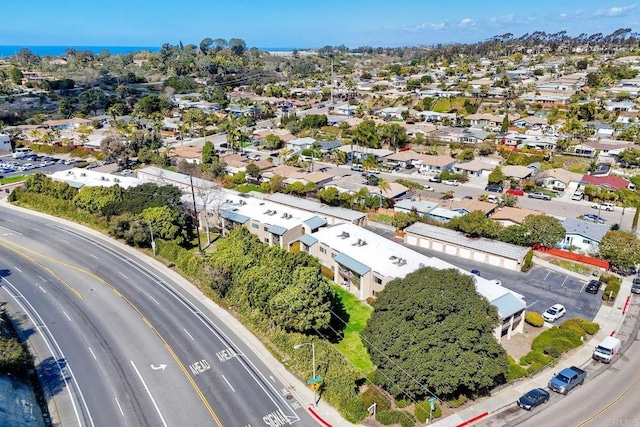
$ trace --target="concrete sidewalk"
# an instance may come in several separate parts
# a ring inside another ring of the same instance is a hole
[[[591,357],[594,349],[605,337],[613,334],[623,342],[623,350],[633,331],[640,313],[640,305],[627,305],[629,300],[632,278],[624,278],[618,295],[612,307],[602,304],[593,321],[600,325],[599,331],[587,342],[581,347],[572,351],[570,356],[561,359],[559,364],[550,369],[545,369],[538,373],[532,378],[518,381],[497,391],[490,396],[479,400],[469,407],[459,411],[455,414],[431,424],[440,427],[452,427],[462,425],[472,425],[476,422],[484,421],[507,407],[514,405],[518,398],[531,389],[540,387],[546,389],[553,372],[557,372],[563,368],[573,366],[583,367],[591,363]],[[584,280],[591,280],[592,277],[570,272],[543,260],[536,260],[536,264],[574,276]],[[624,308],[628,310],[623,313]]]

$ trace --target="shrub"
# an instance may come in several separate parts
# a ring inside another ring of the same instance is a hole
[[[603,300],[608,301],[614,300],[617,296],[617,295],[620,290],[620,281],[618,280],[610,280],[607,284],[604,291],[603,290],[602,298]]]
[[[553,358],[557,358],[561,356],[562,353],[561,350],[556,347],[548,347],[544,349],[543,348],[543,352]]]
[[[367,408],[371,406],[375,402],[377,406],[377,411],[381,412],[384,411],[389,410],[391,406],[389,398],[386,397],[380,389],[374,386],[370,386],[361,396],[362,401]]]
[[[467,402],[468,398],[464,395],[460,395],[459,397],[455,399],[449,400],[446,402],[447,406],[451,407],[452,408],[456,408],[462,405]]]
[[[507,376],[507,381],[509,382],[522,377],[526,375],[527,371],[521,366],[517,363],[513,357],[508,356],[509,362],[509,366]]]
[[[536,327],[538,328],[543,326],[544,324],[544,320],[541,314],[540,314],[536,312],[527,312],[525,315],[525,321],[532,326]]]
[[[599,329],[600,327],[598,323],[592,322],[585,319],[579,319],[580,324],[582,328],[586,333],[590,335],[594,335]]]
[[[549,357],[544,354],[538,350],[532,350],[520,359],[520,365],[525,366],[530,365],[528,366],[535,365],[540,365],[540,367],[544,366],[550,362]]]
[[[440,406],[436,403],[433,411],[430,410],[430,405],[428,400],[417,402],[415,409],[415,414],[418,422],[423,423],[428,419],[430,414],[432,419],[441,417],[442,413]]]
[[[527,254],[525,255],[521,269],[522,272],[526,272],[530,270],[533,265],[532,258],[533,260],[533,251],[529,250]]]
[[[376,413],[376,418],[378,422],[384,425],[390,425],[399,424],[403,427],[414,427],[416,421],[415,420],[414,416],[406,411],[381,411]]]
[[[395,182],[404,186],[408,188],[413,189],[424,190],[424,186],[421,184],[417,182],[411,180],[405,179],[396,179]]]
[[[412,403],[411,400],[407,399],[398,399],[400,400],[396,400],[395,405],[399,408],[404,408],[408,406]]]
[[[573,331],[581,337],[584,338],[586,335],[586,333],[582,327],[580,322],[578,318],[574,318],[572,319],[568,319],[561,323],[559,327],[560,329],[569,330]]]

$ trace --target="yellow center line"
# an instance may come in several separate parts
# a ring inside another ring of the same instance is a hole
[[[139,309],[135,305],[110,283],[93,273],[83,268],[75,266],[65,262],[5,240],[0,237],[0,240],[6,241],[9,244],[4,244],[0,242],[0,245],[14,252],[35,263],[57,278],[68,287],[81,299],[83,299],[82,295],[74,288],[47,267],[9,245],[19,247],[22,251],[29,252],[58,264],[90,276],[91,277],[110,288],[115,294],[126,302],[142,319],[147,325],[158,337],[177,364],[196,392],[218,427],[223,427],[222,423],[197,384],[178,356],[169,344],[160,333],[148,320]]]
[[[632,388],[636,386],[640,380],[640,375],[634,382],[617,397],[606,406],[582,422],[576,427],[580,427],[585,425],[599,416],[609,409],[613,406],[630,392]]]

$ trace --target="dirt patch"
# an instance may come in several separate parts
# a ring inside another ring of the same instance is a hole
[[[541,333],[548,328],[543,327],[537,328],[525,323],[523,333],[514,335],[509,339],[504,339],[500,342],[507,352],[507,354],[513,357],[517,361],[531,350],[532,341]]]

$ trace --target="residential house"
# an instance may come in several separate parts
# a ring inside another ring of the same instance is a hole
[[[394,205],[393,210],[397,212],[401,212],[406,213],[415,212],[422,216],[427,217],[430,212],[434,209],[438,207],[438,203],[434,201],[426,200],[422,200],[414,198],[407,198],[396,202]]]
[[[604,189],[612,191],[628,188],[634,187],[635,188],[631,182],[624,178],[614,175],[600,176],[588,175],[584,175],[581,180],[581,184],[586,185],[592,185]]]
[[[412,150],[404,150],[389,155],[384,158],[386,164],[392,167],[399,166],[403,168],[410,164],[415,164],[423,155]]]
[[[318,259],[324,272],[335,282],[341,285],[361,300],[376,296],[391,280],[404,277],[408,274],[424,267],[430,267],[438,269],[455,269],[464,274],[472,274],[437,258],[424,255],[360,227],[345,223],[321,228],[317,232],[300,237],[300,250]],[[508,339],[512,334],[523,332],[524,315],[526,304],[522,296],[490,281],[475,275],[476,291],[496,307],[502,320],[500,325],[494,331],[495,338],[499,341],[505,335]]]
[[[523,129],[529,128],[533,130],[538,130],[544,128],[548,123],[546,118],[535,116],[530,116],[518,119],[517,119],[512,122],[513,126]]]
[[[356,176],[350,176],[338,177],[324,186],[327,188],[332,187],[337,189],[340,193],[347,192],[351,194],[355,194],[363,188],[366,188],[370,195],[377,194],[386,199],[397,199],[405,195],[409,189],[402,185],[395,182],[388,182],[389,188],[385,191],[380,190],[377,186],[369,185],[363,182],[363,178],[358,175]]]
[[[88,119],[74,117],[70,119],[52,120],[48,120],[42,123],[42,126],[46,127],[50,129],[64,131],[73,131],[77,129],[82,125],[91,125],[92,121]]]
[[[368,156],[373,156],[377,162],[383,162],[386,157],[394,153],[394,151],[387,149],[382,148],[376,149],[369,148],[365,147],[361,147],[357,145],[350,144],[348,145],[342,145],[336,149],[345,152],[349,161],[361,161]]]
[[[575,248],[581,252],[589,254],[597,254],[599,251],[599,245],[605,234],[609,231],[610,227],[607,225],[594,223],[589,221],[568,217],[561,223],[566,232],[563,241],[559,243],[566,249],[571,249]]]
[[[334,178],[336,177],[332,174],[321,172],[306,172],[298,171],[290,174],[284,182],[288,184],[296,182],[300,182],[306,185],[310,183],[314,184],[318,188],[320,188],[331,182]]]
[[[571,172],[561,168],[556,168],[539,172],[536,176],[536,183],[548,189],[560,191],[564,191],[571,184],[577,185],[582,181],[583,175]]]
[[[354,116],[356,112],[357,108],[357,106],[348,104],[344,104],[336,106],[333,112],[336,114],[346,116]]]
[[[408,107],[404,106],[397,107],[386,107],[382,109],[374,111],[374,114],[383,117],[387,119],[402,119],[402,112],[408,111]]]
[[[485,113],[477,113],[465,116],[465,120],[469,120],[471,126],[482,127],[489,127],[489,128],[498,130],[501,128],[505,115],[497,115]],[[520,116],[514,115],[509,115],[509,121],[511,122],[517,119]]]
[[[468,176],[473,177],[487,176],[496,168],[497,164],[481,159],[475,159],[470,161],[464,162],[455,163],[452,170],[456,173],[466,173]]]
[[[456,162],[456,159],[450,156],[446,155],[421,155],[419,159],[416,163],[416,166],[418,166],[418,171],[423,174],[435,173],[439,174],[446,169],[448,170],[452,170],[453,166]]]
[[[290,140],[286,142],[286,147],[291,150],[298,151],[304,150],[309,148],[317,141],[313,138],[309,137],[302,138],[298,138]]]
[[[533,173],[535,171],[530,168],[524,166],[518,165],[506,165],[502,167],[502,171],[506,178],[512,179],[516,179],[521,180],[530,177]]]
[[[321,153],[326,154],[342,146],[342,142],[338,141],[321,141],[319,142]]]
[[[633,112],[638,111],[638,106],[634,102],[628,101],[609,101],[605,103],[604,107],[606,111],[617,112]]]
[[[506,227],[512,225],[521,225],[525,218],[530,215],[543,215],[546,213],[538,211],[522,208],[504,206],[504,207],[495,210],[491,216],[491,218]]]

